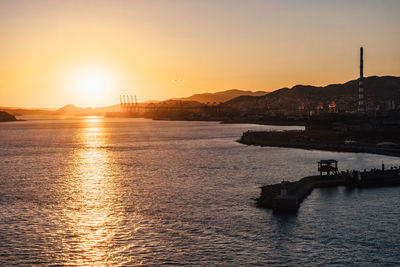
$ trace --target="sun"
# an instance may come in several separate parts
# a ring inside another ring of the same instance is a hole
[[[131,83],[128,83],[126,77],[131,77],[126,75],[119,66],[111,63],[85,63],[70,65],[60,69],[54,79],[56,87],[60,93],[59,95],[65,97],[64,101],[83,108],[88,107],[104,107],[112,105],[119,101],[119,96],[123,90],[129,90]]]
[[[73,76],[73,87],[76,95],[82,102],[86,102],[90,105],[98,105],[105,102],[110,92],[113,88],[114,84],[112,72],[102,67],[96,66],[92,66],[76,70]]]
[[[110,89],[111,85],[111,74],[104,69],[100,68],[92,68],[83,70],[77,73],[75,80],[76,85],[76,89],[83,94],[90,94],[88,95],[97,94],[102,94],[106,92]]]

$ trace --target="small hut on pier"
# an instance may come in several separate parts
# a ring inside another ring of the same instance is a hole
[[[338,174],[338,164],[337,160],[329,159],[327,160],[322,160],[318,161],[318,171],[319,171],[321,176],[324,174],[322,173],[326,173],[326,175],[333,175]]]

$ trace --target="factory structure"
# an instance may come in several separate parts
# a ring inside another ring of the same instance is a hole
[[[373,91],[366,92],[365,82],[371,82],[371,80],[380,78],[376,76],[372,76],[368,78],[364,78],[364,48],[360,47],[360,54],[359,77],[357,80],[357,91],[353,94],[341,95],[339,94],[335,96],[326,97],[322,94],[320,99],[312,101],[306,99],[299,103],[297,109],[298,113],[305,115],[316,115],[326,113],[345,113],[370,114],[370,115],[381,112],[386,112],[395,111],[400,109],[400,96],[396,95],[389,96],[385,90],[385,88],[379,88],[379,90],[375,87]],[[282,107],[278,112],[289,113],[285,112]],[[291,103],[285,103],[286,107]],[[373,84],[377,82],[372,81]],[[295,112],[288,112],[292,114]]]
[[[134,97],[134,99],[132,95],[120,95],[120,106],[121,112],[126,112],[128,113],[137,111],[138,106],[136,94]]]
[[[365,82],[364,75],[364,51],[363,47],[360,47],[360,75],[358,81],[358,107],[357,112],[361,114],[366,114],[364,113],[368,112],[384,111],[382,112],[400,110],[400,101],[399,97],[395,97],[389,100],[387,99],[384,101],[370,101],[370,106],[367,106],[367,98],[365,93],[364,80]]]
[[[358,100],[358,111],[361,113],[365,113],[366,111],[366,105],[364,100],[364,96],[363,77],[363,47],[360,47],[360,74],[359,81]]]

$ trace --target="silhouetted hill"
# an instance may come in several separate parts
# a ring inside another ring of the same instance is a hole
[[[215,103],[213,102],[219,103],[228,101],[236,97],[245,95],[254,96],[262,96],[267,94],[269,92],[261,91],[254,92],[250,91],[246,91],[235,89],[230,89],[232,90],[222,91],[223,92],[210,93],[196,94],[189,97],[183,98],[175,98],[172,100],[191,101],[196,101],[202,103]]]
[[[297,85],[291,88],[283,88],[272,92],[264,96],[241,96],[233,99],[223,104],[223,106],[243,111],[259,109],[267,110],[272,112],[297,111],[303,107],[304,110],[315,110],[319,106],[328,109],[328,105],[334,101],[336,108],[340,111],[351,111],[356,110],[358,101],[358,80],[352,80],[343,84],[333,84],[323,87],[318,87],[307,85]],[[364,79],[365,96],[368,109],[382,109],[390,107],[400,108],[400,77],[386,76],[380,77],[376,76],[372,76]]]
[[[55,114],[62,115],[75,113],[80,112],[81,109],[77,108],[76,106],[72,104],[69,104],[61,108],[56,111],[55,110]]]
[[[3,111],[0,111],[0,122],[12,121],[16,121],[17,119],[12,115],[7,112]]]
[[[69,104],[53,112],[53,114],[57,115],[61,115],[82,116],[103,116],[106,112],[119,111],[120,109],[120,105],[118,104],[110,106],[105,107],[93,108],[79,108],[72,104]]]

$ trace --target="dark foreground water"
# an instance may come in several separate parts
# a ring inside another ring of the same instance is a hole
[[[296,180],[306,175],[316,174],[316,160],[330,158],[337,159],[342,169],[380,167],[382,159],[388,165],[400,165],[400,159],[378,155],[311,151],[295,149],[244,146],[235,142],[243,131],[250,129],[278,129],[291,128],[205,122],[172,122],[124,119],[87,118],[78,120],[41,120],[0,124],[0,265],[22,264],[96,265],[231,265],[339,265],[376,266],[400,264],[400,187],[349,191],[344,188],[315,190],[305,201],[296,215],[280,215],[255,207],[252,198],[258,197],[260,185],[287,180]]]

